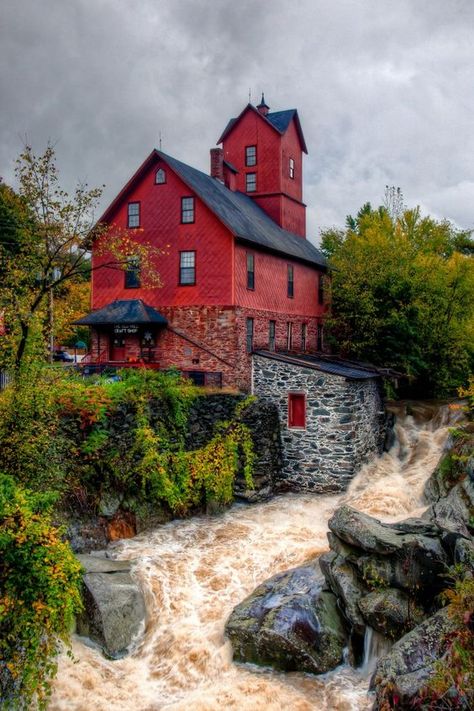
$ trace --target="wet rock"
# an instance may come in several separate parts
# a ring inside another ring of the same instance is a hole
[[[435,530],[442,533],[430,523],[418,519],[397,524],[383,524],[378,520],[357,511],[346,505],[337,510],[329,522],[330,529],[339,538],[350,545],[361,550],[360,558],[354,561],[361,573],[364,582],[370,587],[389,586],[408,590],[419,596],[427,596],[431,600],[444,586],[448,560],[440,539],[433,534]]]
[[[345,638],[343,626],[338,613],[335,595],[322,589],[322,578],[316,561],[309,564],[275,576],[258,587],[250,596],[234,609],[226,625],[226,632],[230,640],[237,660],[272,666],[280,670],[324,673],[341,663]]]
[[[367,552],[387,555],[403,548],[404,540],[404,534],[377,520],[348,506],[341,506],[333,515],[328,523],[330,530],[342,540]]]
[[[90,555],[77,555],[85,570],[83,594],[84,612],[77,618],[77,629],[78,633],[89,637],[99,645],[107,656],[116,659],[124,655],[142,628],[145,618],[145,605],[141,590],[130,574],[131,563],[127,561],[115,561]]]
[[[469,528],[474,512],[474,486],[470,479],[466,478],[451,489],[448,495],[432,505],[427,513],[431,520],[437,524],[442,529],[461,534],[466,537],[470,536]]]
[[[371,682],[371,688],[376,690],[376,701],[374,707],[375,711],[384,708],[412,708],[414,701],[418,698],[420,690],[433,675],[436,661],[442,658],[446,649],[444,636],[454,629],[454,624],[448,614],[448,608],[444,608],[418,626],[395,643],[390,652],[379,660]],[[395,706],[394,698],[399,698]]]
[[[391,588],[371,591],[370,593],[358,599],[358,606],[364,621],[372,628],[391,639],[398,639],[423,621],[425,617],[424,611],[403,591]]]
[[[349,562],[341,556],[333,553],[323,555],[320,559],[320,567],[332,592],[337,596],[339,603],[352,630],[358,634],[363,635],[366,625],[359,609],[358,602],[361,597],[367,593],[367,589],[359,582],[356,572]]]

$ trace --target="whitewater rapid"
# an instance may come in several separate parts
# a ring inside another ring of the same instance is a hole
[[[109,661],[82,639],[74,636],[72,648],[74,659],[61,655],[49,711],[113,711],[117,710],[150,711],[256,711],[357,711],[371,708],[372,701],[367,692],[368,676],[345,665],[322,677],[296,673],[284,674],[250,665],[234,665],[230,645],[224,636],[225,621],[233,608],[268,577],[295,566],[327,550],[327,521],[338,506],[345,503],[389,522],[420,514],[424,509],[422,494],[424,484],[440,458],[452,415],[447,406],[430,409],[420,406],[412,416],[398,415],[395,427],[395,443],[389,452],[365,465],[344,494],[327,496],[305,495],[283,495],[263,504],[234,506],[223,515],[174,521],[133,539],[120,541],[109,547],[108,552],[113,558],[134,560],[134,574],[143,588],[147,606],[147,619],[144,634],[131,655],[119,661]]]

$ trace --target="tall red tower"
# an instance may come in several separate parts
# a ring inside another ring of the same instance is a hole
[[[302,201],[302,181],[303,153],[308,153],[296,109],[271,112],[262,94],[261,102],[256,108],[249,103],[238,117],[230,120],[217,144],[222,143],[224,161],[236,171],[235,189],[248,194],[281,227],[302,237],[306,237],[306,228],[305,205]]]

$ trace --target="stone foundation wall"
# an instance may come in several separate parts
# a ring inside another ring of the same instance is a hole
[[[381,451],[385,433],[383,405],[378,379],[351,380],[316,370],[253,355],[253,391],[260,399],[272,402],[278,407],[282,434],[283,454],[283,470],[276,486],[281,490],[306,491],[325,493],[345,490],[362,463],[371,455]],[[302,429],[288,428],[288,396],[290,392],[306,393],[306,427]]]

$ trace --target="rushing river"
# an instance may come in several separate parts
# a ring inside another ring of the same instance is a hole
[[[446,406],[431,410],[420,406],[413,416],[397,417],[395,443],[390,452],[364,466],[346,493],[332,496],[287,495],[253,506],[237,505],[223,515],[175,521],[133,539],[119,542],[110,549],[115,558],[136,560],[134,571],[145,592],[148,614],[145,633],[132,655],[119,661],[109,661],[79,638],[73,640],[74,661],[62,655],[49,711],[175,710],[185,711],[281,711],[348,711],[371,708],[372,700],[367,693],[368,679],[362,672],[343,666],[322,677],[297,673],[283,674],[249,665],[233,665],[230,645],[224,637],[224,624],[232,609],[266,578],[297,565],[327,550],[327,522],[336,507],[343,502],[389,522],[422,513],[422,487],[437,463],[447,436],[450,414]]]

